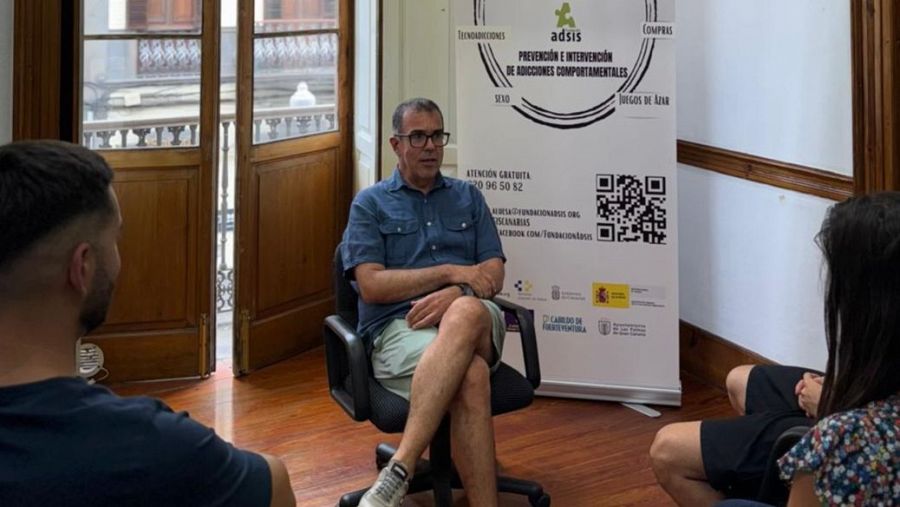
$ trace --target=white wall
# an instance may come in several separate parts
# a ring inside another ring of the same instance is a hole
[[[678,138],[849,175],[852,171],[852,132],[850,2],[815,0],[678,0],[677,5],[678,39]]]
[[[757,0],[678,0],[676,6],[679,38],[677,42],[678,136],[682,139],[845,174],[852,174],[849,3],[820,0]],[[823,368],[825,360],[822,311],[821,256],[812,241],[831,201],[682,165],[679,169],[680,318],[778,362]],[[445,108],[447,127],[455,133],[454,55],[450,28],[455,2],[444,0],[425,2],[384,0],[384,13],[382,174],[389,174],[395,161],[385,139],[390,131],[390,111],[402,99],[417,95],[431,96]],[[455,147],[447,147],[444,169],[455,171]]]
[[[678,137],[686,140],[852,175],[852,130],[849,2],[757,0],[679,0],[676,17],[681,38],[677,41]],[[681,318],[778,362],[822,368],[825,362],[822,299],[821,254],[812,242],[831,201],[681,165],[679,171],[680,286]]]
[[[13,49],[13,0],[0,0],[0,144],[4,144],[12,140],[12,101]]]
[[[384,29],[383,33],[382,80],[382,140],[381,144],[382,162],[381,167],[382,177],[389,177],[396,163],[396,157],[388,142],[391,132],[391,115],[395,106],[404,100],[419,96],[431,98],[438,103],[444,113],[445,129],[451,133],[451,140],[444,150],[443,173],[455,176],[457,162],[456,141],[456,126],[455,59],[452,25],[455,19],[453,6],[460,1],[442,0],[417,1],[401,0],[383,0]]]
[[[679,300],[682,319],[780,363],[824,368],[826,354],[823,330],[821,256],[813,241],[827,208],[832,202],[825,199],[780,189],[688,166],[679,165]]]
[[[378,4],[378,0],[357,0],[355,8],[355,32],[354,108],[354,192],[374,183],[377,169],[378,151],[378,96],[377,92]]]

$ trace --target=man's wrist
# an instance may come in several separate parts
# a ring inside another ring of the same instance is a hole
[[[455,285],[458,279],[455,272],[456,266],[451,264],[444,264],[443,267],[443,283],[447,285]]]
[[[462,297],[463,296],[474,296],[474,292],[471,287],[467,284],[463,283],[456,284],[456,286],[460,289]]]

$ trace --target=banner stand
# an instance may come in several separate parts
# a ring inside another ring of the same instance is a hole
[[[481,189],[490,207],[507,255],[506,280],[501,296],[533,310],[542,370],[541,395],[680,406],[678,291],[677,181],[676,164],[674,0],[572,0],[568,1],[458,0],[454,5],[457,17],[456,42],[458,176]],[[509,335],[503,360],[522,370],[518,339]]]

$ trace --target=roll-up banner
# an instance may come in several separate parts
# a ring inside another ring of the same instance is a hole
[[[674,0],[456,0],[456,43],[458,176],[480,187],[490,206],[508,258],[502,296],[534,312],[543,381],[538,392],[543,395],[673,405],[680,405],[681,391],[679,376],[674,7]],[[521,348],[514,330],[507,338],[503,360],[522,370]]]

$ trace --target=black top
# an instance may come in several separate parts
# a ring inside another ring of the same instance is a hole
[[[39,505],[93,506],[110,505],[148,506],[213,505],[269,506],[271,494],[271,478],[266,461],[257,454],[237,449],[217,436],[214,431],[189,418],[186,412],[176,413],[159,400],[146,397],[121,398],[104,387],[93,386],[78,378],[55,378],[33,383],[0,388],[0,506]]]

